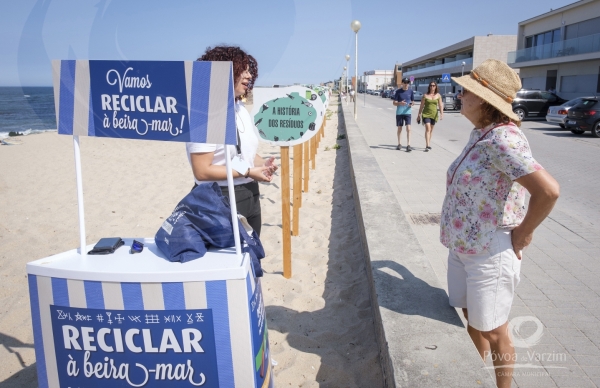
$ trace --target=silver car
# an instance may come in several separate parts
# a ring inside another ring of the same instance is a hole
[[[580,97],[568,101],[562,105],[549,107],[546,117],[546,122],[558,124],[561,128],[565,128],[568,110],[572,107],[578,104],[587,98],[594,98],[592,97]]]

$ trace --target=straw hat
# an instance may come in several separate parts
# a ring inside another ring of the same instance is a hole
[[[519,75],[505,63],[494,59],[488,59],[472,70],[470,74],[459,77],[451,77],[455,82],[496,108],[502,113],[515,121],[519,121],[518,117],[512,110],[512,102],[521,86]]]

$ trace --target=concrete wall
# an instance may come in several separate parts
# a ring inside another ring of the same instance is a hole
[[[507,52],[516,50],[517,38],[515,35],[490,35],[488,36],[475,36],[474,39],[473,62],[473,68],[477,67],[481,63],[488,59],[496,59],[507,63]]]

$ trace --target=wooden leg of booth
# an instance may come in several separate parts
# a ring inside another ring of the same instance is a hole
[[[303,192],[307,193],[309,189],[309,170],[310,152],[310,148],[309,146],[310,140],[307,141],[303,143],[304,147],[303,154],[303,162],[304,172],[303,176],[304,182],[304,187]]]
[[[302,166],[302,156],[303,144],[293,146],[293,196],[292,233],[293,236],[299,236],[299,212],[301,204]]]
[[[291,241],[290,218],[290,187],[289,150],[289,146],[283,146],[281,149],[281,184],[282,206],[282,223],[283,267],[283,276],[288,279],[292,277],[291,258]]]

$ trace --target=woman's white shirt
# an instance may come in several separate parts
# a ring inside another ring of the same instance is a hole
[[[241,143],[241,153],[243,161],[247,163],[249,167],[254,167],[254,160],[257,152],[258,144],[258,139],[255,134],[254,130],[254,126],[249,113],[242,102],[237,102],[235,105],[236,124]],[[224,145],[220,144],[196,143],[188,142],[186,145],[188,160],[191,166],[191,153],[199,153],[214,152],[212,165],[226,166],[225,151]],[[252,178],[239,177],[234,179],[234,185],[244,184],[253,181]],[[230,155],[232,159],[237,156],[237,151],[235,146],[229,144]],[[215,181],[221,186],[227,186],[227,180]],[[194,178],[197,184],[208,182],[206,181],[199,181]]]

